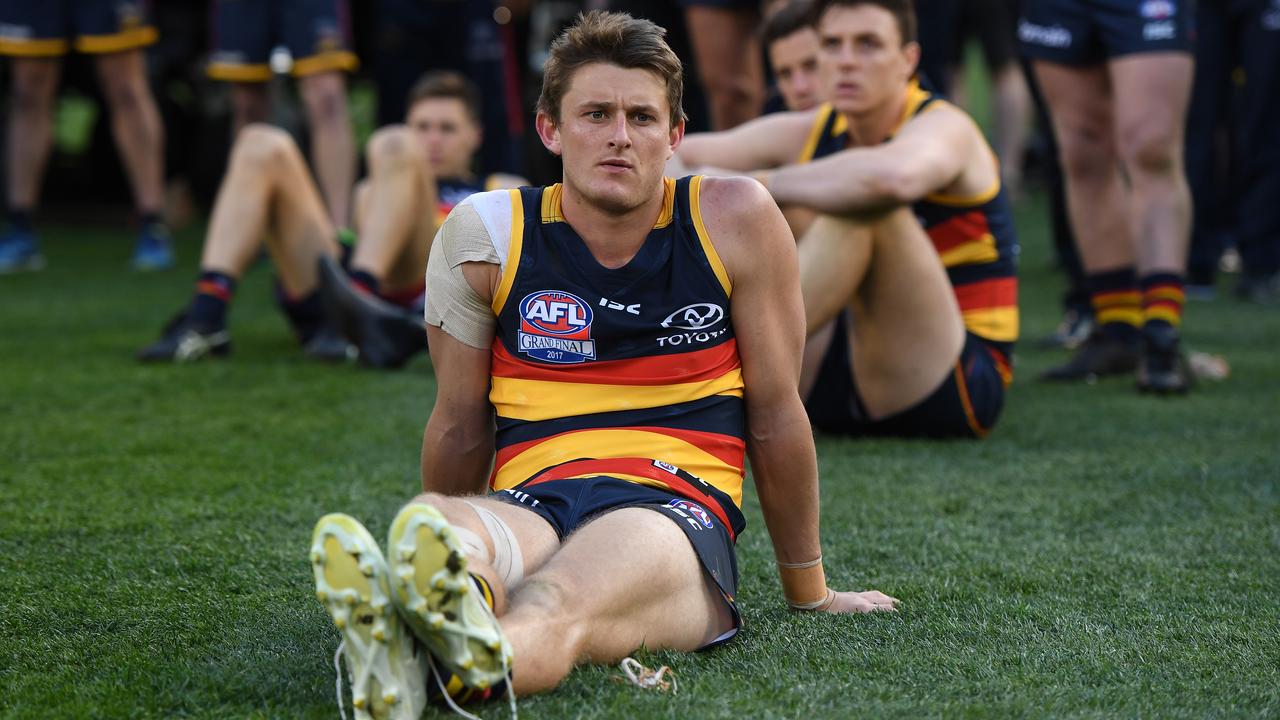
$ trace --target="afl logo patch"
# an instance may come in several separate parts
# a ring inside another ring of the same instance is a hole
[[[689,501],[678,499],[673,499],[668,502],[667,507],[673,508],[677,513],[687,518],[691,515],[707,528],[714,528],[714,523],[709,514],[699,505]]]
[[[591,338],[592,308],[584,301],[575,295],[561,291],[543,290],[526,295],[519,305],[520,329],[518,336],[519,351],[534,358],[553,363],[577,363],[596,358],[594,342]]]

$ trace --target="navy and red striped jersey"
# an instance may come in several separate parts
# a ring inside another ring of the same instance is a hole
[[[930,195],[912,205],[912,209],[940,256],[956,295],[967,330],[982,340],[997,362],[1006,385],[1012,380],[1011,353],[1019,331],[1016,266],[1017,239],[1008,198],[998,178],[991,188],[975,196],[963,197],[940,194]],[[802,154],[797,161],[803,163],[847,148],[847,120],[828,103],[820,108]],[[898,129],[913,116],[946,102],[913,82],[908,89],[907,101]]]
[[[604,268],[561,215],[561,185],[506,191],[506,199],[487,192],[474,203],[489,227],[510,227],[501,283],[492,303],[498,327],[492,350],[491,400],[496,412],[496,460],[490,484],[497,491],[526,482],[606,476],[670,490],[707,506],[735,536],[745,524],[740,512],[745,461],[744,385],[729,309],[730,280],[707,235],[699,205],[700,176],[664,180],[665,201],[656,223],[635,256],[623,268]]]

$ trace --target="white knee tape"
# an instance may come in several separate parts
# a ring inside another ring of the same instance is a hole
[[[490,564],[499,575],[505,587],[512,588],[522,581],[524,572],[523,554],[512,531],[505,521],[491,511],[475,503],[467,502],[475,511],[481,520],[490,536],[494,549]]]
[[[480,559],[486,563],[491,563],[491,560],[488,549],[481,537],[474,532],[466,528],[458,526],[453,526],[454,533],[463,544],[465,551],[468,556]]]

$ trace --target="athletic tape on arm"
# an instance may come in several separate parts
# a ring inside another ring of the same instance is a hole
[[[427,324],[440,328],[448,334],[468,346],[484,350],[490,349],[496,322],[489,304],[478,295],[463,275],[461,265],[466,262],[484,262],[498,265],[501,261],[485,224],[468,199],[454,208],[435,236],[430,252],[426,275],[426,296],[424,318]]]

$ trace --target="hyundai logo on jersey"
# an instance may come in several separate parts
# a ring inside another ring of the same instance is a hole
[[[557,363],[578,363],[596,358],[595,344],[590,335],[593,314],[590,306],[580,298],[572,294],[559,291],[543,290],[526,295],[519,307],[521,326],[518,335],[519,352],[543,361]]]

